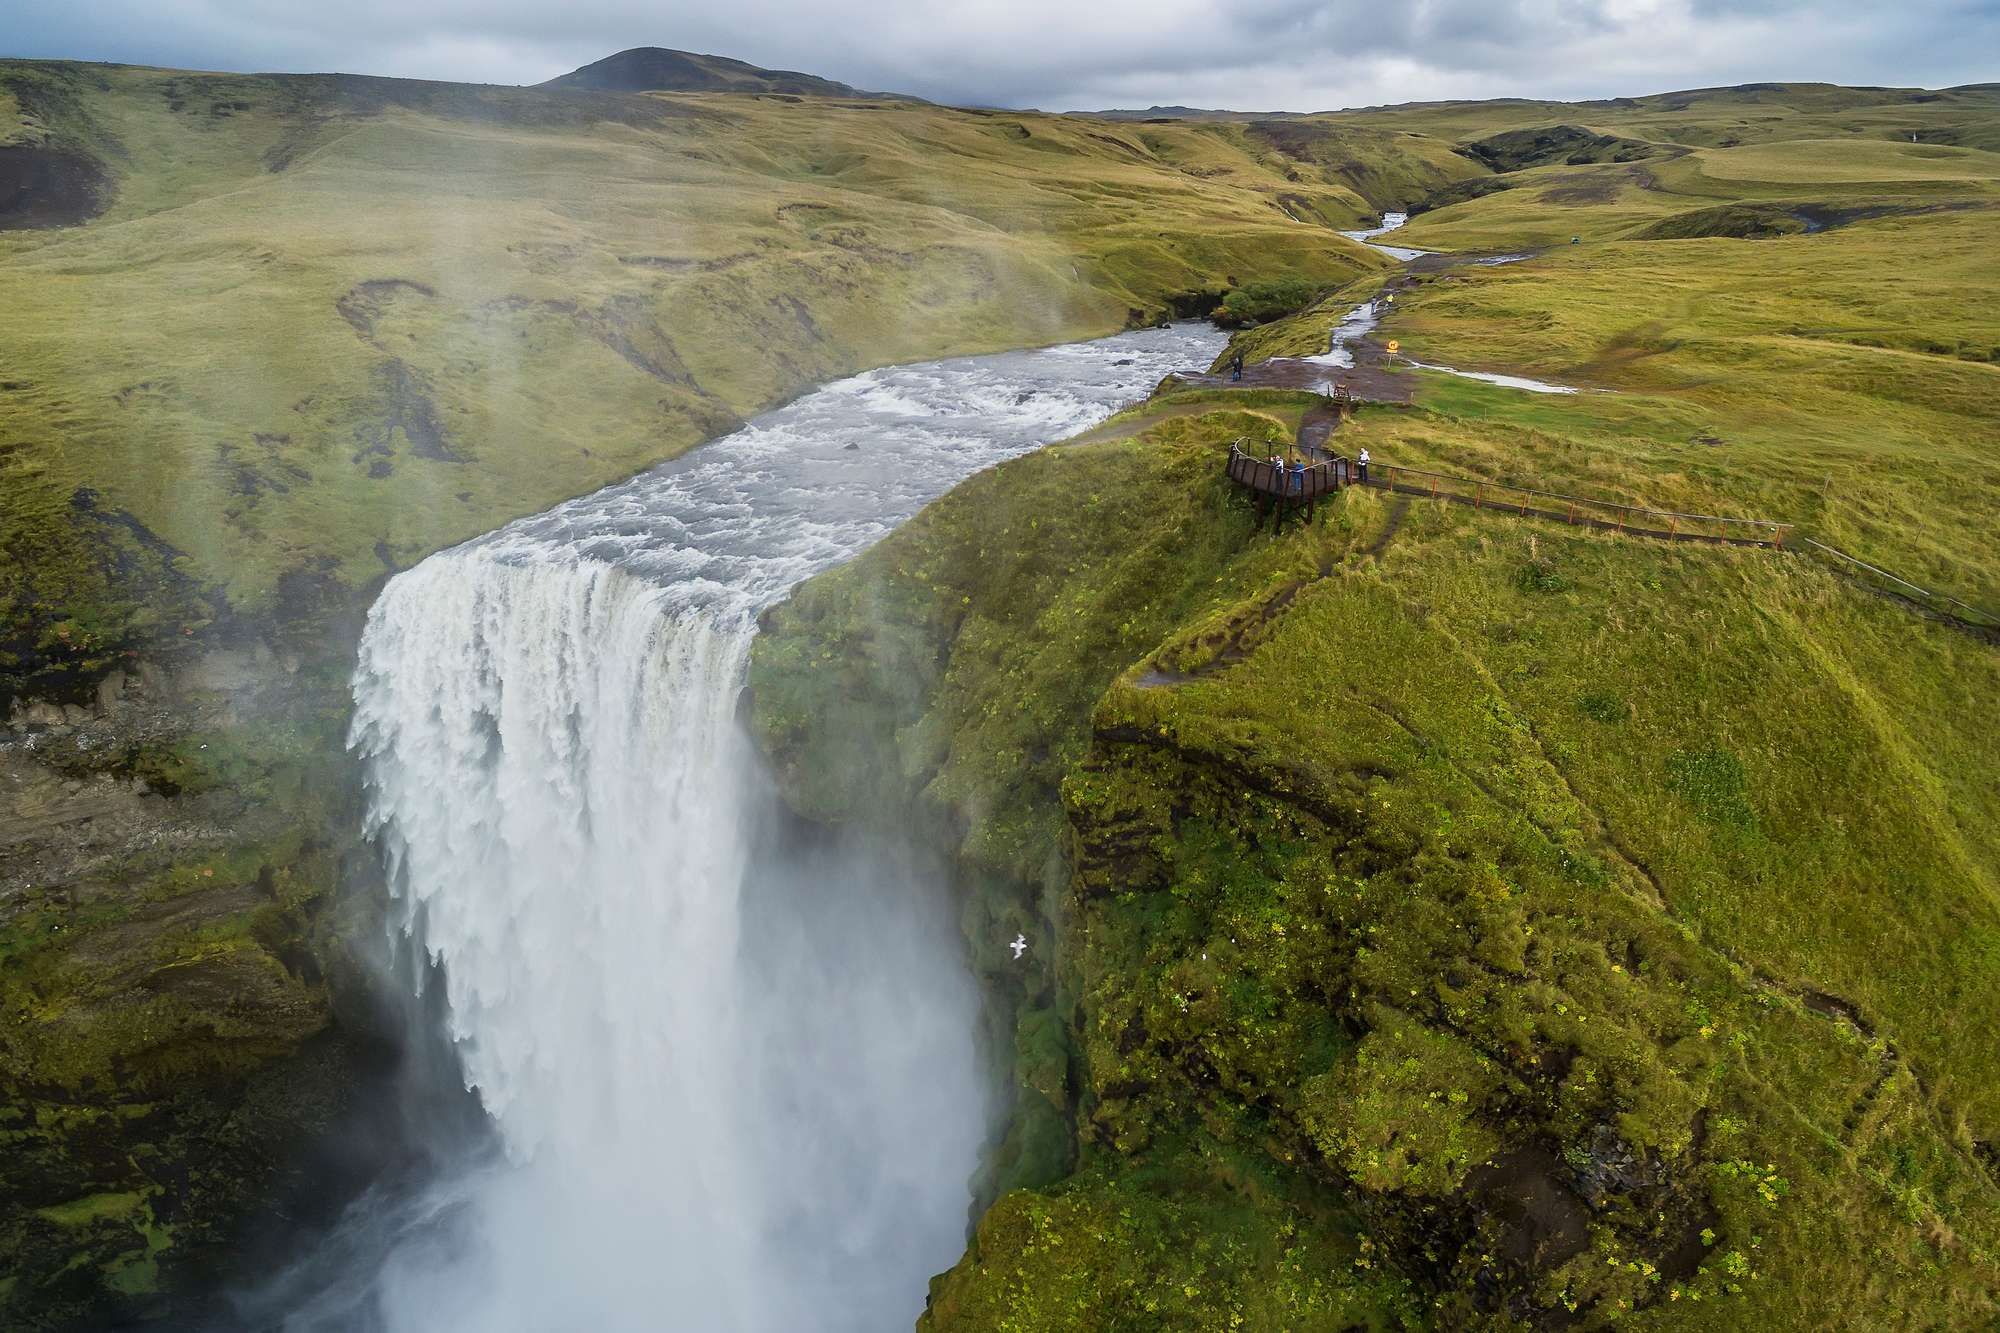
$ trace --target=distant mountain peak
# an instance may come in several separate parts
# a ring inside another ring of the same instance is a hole
[[[772,70],[727,57],[656,47],[636,47],[617,53],[546,82],[541,87],[621,92],[731,92],[838,98],[888,98],[910,102],[918,99],[861,90],[840,82],[796,71]]]

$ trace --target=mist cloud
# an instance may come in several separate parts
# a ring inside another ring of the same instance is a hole
[[[282,0],[15,0],[0,35],[0,54],[233,70],[350,72],[499,83],[535,83],[628,46],[658,45],[710,52],[948,102],[1069,109],[1171,103],[1243,109],[1313,110],[1452,97],[1592,98],[1751,81],[1820,81],[1938,87],[2000,78],[2000,0],[1917,0],[1890,6],[1867,0],[1399,0],[969,0],[944,8],[928,0],[732,0],[728,5],[592,0],[557,6],[538,0],[355,0],[332,7]]]

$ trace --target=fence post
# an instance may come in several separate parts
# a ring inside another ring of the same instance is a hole
[[[1436,499],[1438,495],[1438,479],[1433,475],[1431,485],[1431,498]]]
[[[1670,525],[1669,536],[1670,540],[1677,538],[1677,516],[1670,514]]]
[[[1568,506],[1567,522],[1574,526],[1576,505],[1573,499]]]
[[[1483,482],[1476,482],[1475,491],[1475,507],[1483,508]]]

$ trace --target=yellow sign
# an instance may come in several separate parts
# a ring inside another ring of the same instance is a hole
[[[1397,354],[1399,350],[1399,342],[1396,340],[1390,340],[1387,344],[1387,352],[1391,355]]]

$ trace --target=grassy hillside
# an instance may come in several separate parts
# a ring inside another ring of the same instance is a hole
[[[1336,442],[1381,460],[1693,510],[1779,518],[1973,600],[1997,602],[2000,94],[1771,86],[1577,104],[1443,104],[1308,117],[1129,122],[741,92],[638,94],[0,62],[0,708],[25,709],[0,748],[0,996],[14,1019],[1,1046],[0,1312],[31,1327],[164,1311],[352,1083],[337,888],[362,871],[339,740],[346,649],[374,582],[432,550],[675,454],[815,382],[869,365],[1077,337],[1212,305],[1226,288],[1294,276],[1336,294],[1308,313],[1242,335],[1251,357],[1319,350],[1333,319],[1400,270],[1335,233],[1390,207],[1423,209],[1408,238],[1436,249],[1542,251],[1525,264],[1431,268],[1381,330],[1425,361],[1550,377],[1594,392],[1547,399],[1411,371],[1411,407],[1365,411]],[[1995,1075],[1980,1020],[2000,996],[1993,647],[1791,557],[1637,545],[1515,519],[1355,496],[1274,541],[1218,477],[1229,438],[1287,439],[1310,403],[1281,393],[1179,394],[1060,448],[984,475],[774,614],[754,664],[756,723],[796,804],[818,819],[885,819],[956,851],[993,1056],[1018,1086],[972,1251],[935,1289],[930,1328],[1449,1327],[1640,1318],[1660,1327],[1973,1327],[1996,1316]],[[1020,969],[1002,947],[1020,929],[1040,945]]]
[[[1779,554],[1662,547],[1497,516],[1354,496],[1316,527],[1269,539],[1218,475],[1224,444],[1262,423],[1227,412],[1168,416],[1134,436],[1047,452],[978,478],[851,567],[817,580],[772,618],[752,672],[759,728],[804,807],[818,815],[952,830],[971,886],[967,938],[1007,1013],[1020,1104],[978,1239],[936,1292],[926,1328],[1470,1327],[1503,1315],[1598,1326],[1639,1308],[1651,1327],[1967,1327],[2000,1311],[1992,1051],[1979,1017],[2000,1000],[2000,878],[1991,752],[1978,721],[2000,701],[1994,648]],[[1053,947],[1055,966],[1024,978],[1002,949],[1017,928]],[[825,781],[835,762],[906,778],[866,792]]]
[[[39,588],[35,551],[61,547],[65,507],[85,487],[178,554],[173,567],[238,612],[284,611],[304,584],[323,600],[348,601],[388,568],[669,456],[812,383],[865,366],[1099,334],[1163,313],[1176,297],[1280,272],[1337,282],[1382,261],[1330,233],[1374,207],[1319,169],[1189,127],[1125,129],[1063,119],[848,100],[808,102],[719,94],[629,96],[334,78],[260,78],[0,63],[0,141],[91,174],[98,213],[80,226],[0,232],[0,358],[9,368],[0,408],[8,484],[0,498],[0,540],[25,556],[0,585],[11,618],[55,599]],[[130,602],[109,585],[60,601]]]
[[[1131,124],[837,98],[507,89],[340,77],[263,78],[0,62],[0,150],[83,225],[0,230],[0,295],[10,307],[0,419],[11,502],[0,502],[0,534],[28,571],[73,542],[66,506],[81,487],[143,528],[206,600],[207,611],[53,573],[0,588],[20,639],[61,657],[35,604],[89,606],[96,622],[198,624],[218,614],[350,601],[386,568],[667,456],[812,383],[866,365],[1100,333],[1245,281],[1294,273],[1329,284],[1384,265],[1328,232],[1468,186],[1506,190],[1425,215],[1412,241],[1456,248],[1735,224],[1695,215],[1744,205],[1783,210],[1780,226],[1818,225],[1836,210],[1955,208],[1991,201],[1998,156],[1983,145],[2000,103],[1990,89],[1931,94],[1797,87],[1684,94],[1609,103],[1444,105],[1304,118]]]
[[[1220,472],[1230,439],[1284,440],[1310,399],[1174,394],[1102,431],[973,480],[850,567],[815,579],[771,616],[752,669],[757,726],[798,806],[815,816],[928,828],[961,858],[968,930],[1018,1092],[984,1215],[964,1260],[934,1285],[926,1330],[1225,1328],[1980,1328],[2000,1316],[2000,1099],[1984,1017],[2000,1000],[2000,780],[1988,722],[2000,701],[2000,648],[1794,554],[1667,545],[1413,499],[1349,492],[1312,526],[1262,533]],[[1411,244],[1544,253],[1519,265],[1430,267],[1379,330],[1425,361],[1546,377],[1591,391],[1541,397],[1412,370],[1412,406],[1364,409],[1333,441],[1388,463],[1697,512],[1775,518],[1987,605],[2000,605],[2000,327],[1989,94],[1791,88],[1723,90],[1592,106],[1411,107],[1350,118],[1465,145],[1563,123],[1655,147],[1642,161],[1532,164],[1492,175],[1509,187],[1423,215]],[[1317,351],[1332,322],[1382,281],[1367,274],[1306,315],[1241,336],[1250,357]],[[1002,946],[1018,929],[1049,945],[1037,970],[1010,969]],[[823,780],[837,763],[893,776],[862,793]]]

